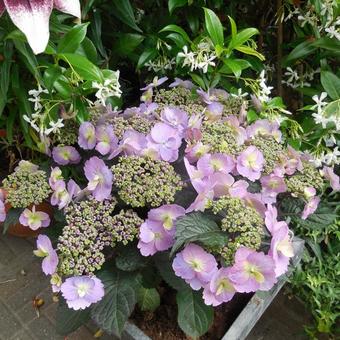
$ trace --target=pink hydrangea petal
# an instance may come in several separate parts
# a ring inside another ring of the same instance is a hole
[[[186,280],[190,280],[194,278],[195,276],[195,271],[189,266],[188,265],[186,261],[184,261],[182,253],[178,253],[173,261],[172,267],[174,270],[176,275]]]
[[[42,268],[43,272],[47,275],[51,275],[55,273],[58,263],[59,262],[58,257],[55,251],[56,250],[50,250],[49,254],[42,262]]]
[[[142,242],[146,243],[151,242],[154,240],[155,236],[153,232],[153,231],[150,230],[148,225],[146,220],[146,222],[143,223],[140,228],[140,232],[139,237]]]
[[[150,242],[146,243],[140,240],[139,241],[137,247],[140,251],[140,253],[144,256],[150,256],[154,255],[157,251],[157,250],[155,247],[154,242]]]

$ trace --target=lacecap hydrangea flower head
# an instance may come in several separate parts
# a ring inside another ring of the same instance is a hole
[[[283,197],[291,196],[305,206],[301,216],[306,219],[316,210],[323,188],[328,182],[337,190],[339,181],[332,169],[325,168],[321,171],[313,166],[310,157],[286,145],[277,122],[263,119],[249,124],[246,117],[247,99],[230,94],[221,89],[201,90],[188,81],[177,80],[166,89],[166,78],[156,79],[143,89],[142,102],[138,107],[129,107],[121,112],[104,110],[90,113],[89,121],[81,123],[78,132],[78,145],[59,145],[52,150],[51,170],[49,181],[34,168],[22,170],[7,182],[7,189],[36,177],[39,184],[39,197],[50,197],[52,203],[65,217],[64,227],[54,247],[46,240],[38,245],[39,255],[44,257],[46,274],[51,275],[54,291],[60,291],[71,309],[83,309],[99,301],[104,294],[99,275],[106,261],[132,247],[146,258],[147,265],[152,265],[150,258],[171,249],[170,270],[194,290],[200,291],[206,304],[216,306],[232,299],[235,293],[269,290],[287,270],[290,259],[294,256],[293,235],[277,207]],[[23,215],[23,221],[33,227],[46,225],[47,221],[31,207]],[[207,230],[213,229],[217,239],[209,240]],[[19,206],[13,193],[8,196],[13,203]],[[25,205],[36,203],[34,197],[25,201]],[[56,254],[59,260],[50,265]]]

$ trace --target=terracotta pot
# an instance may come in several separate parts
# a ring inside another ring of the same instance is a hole
[[[42,228],[41,228],[37,230],[31,230],[29,227],[25,226],[18,222],[18,223],[9,226],[8,231],[7,229],[7,234],[18,237],[35,237],[39,235],[41,231]],[[51,220],[53,215],[53,210],[52,206],[48,203],[43,202],[43,203],[36,205],[36,209],[37,211],[41,211],[46,213],[50,216]],[[6,212],[8,212],[11,207],[11,205],[7,203],[5,207]],[[5,197],[7,193],[4,193],[3,189],[0,189],[4,195]],[[28,208],[30,209],[33,207],[31,206]]]

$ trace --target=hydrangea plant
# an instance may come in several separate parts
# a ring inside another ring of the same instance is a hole
[[[160,280],[154,280],[153,287],[145,283],[150,269],[178,292],[179,326],[190,336],[197,337],[207,332],[212,322],[212,308],[230,301],[235,294],[269,290],[288,269],[290,259],[294,256],[293,235],[282,212],[286,200],[295,205],[301,218],[306,220],[316,210],[323,190],[330,184],[334,190],[339,190],[339,179],[329,167],[316,168],[310,155],[296,151],[285,143],[278,122],[263,119],[253,122],[249,121],[246,109],[249,104],[245,99],[215,88],[204,91],[188,81],[177,80],[165,88],[166,78],[156,79],[143,89],[142,102],[138,107],[130,107],[121,112],[109,110],[106,106],[89,107],[89,119],[76,127],[77,141],[70,145],[55,143],[49,153],[51,168],[46,173],[31,163],[23,162],[5,182],[8,193],[4,201],[25,209],[21,213],[20,220],[30,228],[46,227],[47,217],[29,206],[39,199],[48,199],[55,208],[59,234],[54,246],[46,235],[38,236],[36,255],[43,258],[43,272],[50,276],[53,293],[61,295],[63,303],[58,312],[68,314],[70,328],[62,332],[72,331],[86,321],[89,315],[106,331],[120,335],[136,303],[141,303],[139,291],[153,289],[156,306],[160,299],[157,287]],[[188,298],[201,305],[202,313],[185,315],[186,320],[181,319]],[[38,183],[40,195],[28,195]],[[197,321],[192,329],[187,326],[191,319]],[[18,197],[17,192],[28,193]],[[152,302],[150,309],[156,308]]]

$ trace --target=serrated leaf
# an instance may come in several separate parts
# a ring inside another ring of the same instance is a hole
[[[157,309],[159,307],[160,303],[160,296],[158,292],[155,288],[150,288],[150,289],[142,287],[140,287],[138,291],[138,304],[141,310],[144,311],[153,311]]]
[[[69,308],[63,298],[61,298],[57,309],[56,316],[56,329],[57,333],[61,335],[66,336],[73,332],[87,322],[90,318],[91,309],[87,308],[84,310],[79,310],[77,311]]]
[[[164,281],[171,287],[177,290],[179,290],[186,289],[188,286],[182,279],[176,276],[172,268],[172,261],[171,263],[169,252],[163,252],[161,253],[157,253],[157,254],[153,256],[154,261],[157,268]]]
[[[208,247],[213,248],[219,248],[225,245],[228,239],[228,235],[220,229],[216,222],[212,218],[211,216],[204,214],[200,212],[195,212],[188,215],[182,217],[177,220],[176,225],[175,243],[171,251],[171,256],[181,247],[191,242],[198,242]]]
[[[16,224],[19,222],[19,218],[24,209],[22,208],[11,208],[7,213],[6,218],[3,225],[3,234],[5,234],[11,226]]]
[[[205,26],[208,33],[211,39],[215,45],[218,45],[223,46],[224,42],[223,27],[217,15],[211,10],[207,8],[204,8],[205,18]]]
[[[177,292],[176,299],[178,307],[178,323],[183,332],[187,335],[191,337],[196,338],[206,333],[209,329],[213,321],[214,312],[212,306],[207,306],[203,301],[201,292],[196,292],[190,289],[188,289]]]
[[[105,295],[102,300],[92,307],[91,318],[98,324],[100,328],[109,333],[114,334],[119,337],[120,337],[125,325],[135,306],[137,299],[137,291],[138,287],[137,282],[137,274],[123,272],[113,268],[112,270],[108,271],[99,272],[97,276],[103,282],[105,289]]]
[[[141,255],[138,249],[134,246],[130,247],[124,246],[118,254],[115,260],[117,268],[123,271],[134,271],[145,266],[147,262],[147,259]]]
[[[331,207],[326,204],[328,203],[325,203],[321,202],[319,206],[315,212],[309,216],[306,220],[302,220],[299,216],[293,216],[292,219],[295,223],[297,223],[303,227],[307,229],[323,229],[327,227],[329,225],[333,223],[338,216]]]

